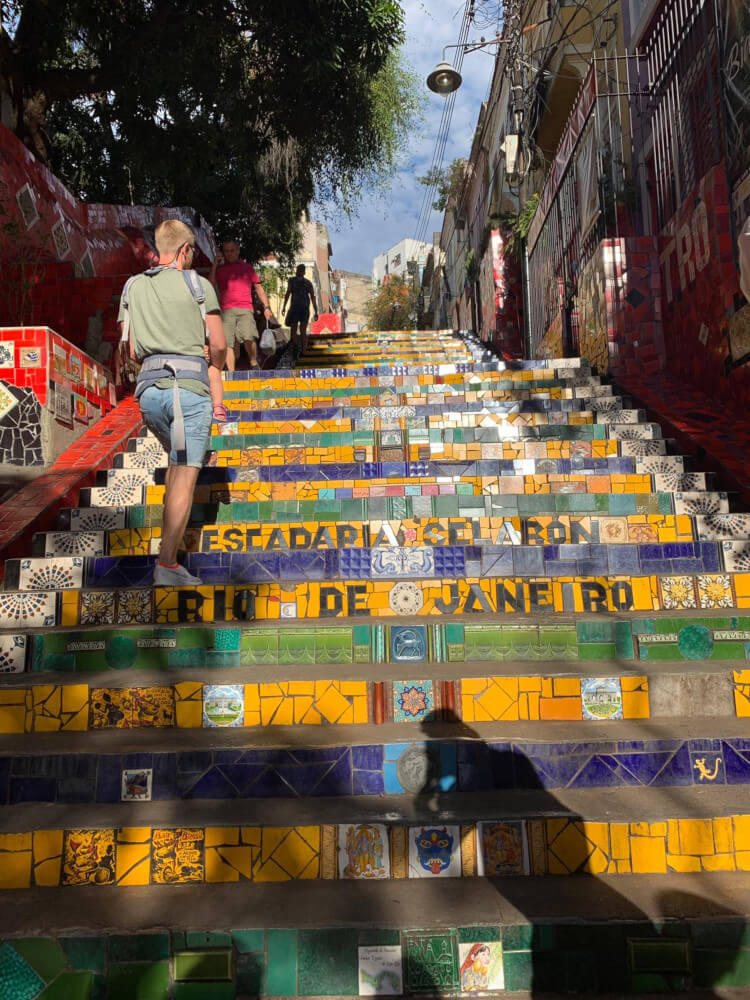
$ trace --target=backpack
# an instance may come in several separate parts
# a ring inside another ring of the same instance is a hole
[[[129,294],[132,284],[140,278],[153,277],[174,265],[168,265],[151,268],[139,274],[131,276],[125,284],[120,300],[124,310],[124,318],[122,328],[121,343],[127,342],[129,337]],[[204,328],[205,336],[208,341],[208,332],[206,322],[206,296],[197,272],[193,270],[182,270],[181,273],[190,292],[199,307]]]

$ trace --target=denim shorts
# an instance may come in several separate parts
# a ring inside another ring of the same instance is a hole
[[[157,438],[169,455],[170,464],[202,467],[210,439],[212,420],[212,406],[210,398],[182,388],[178,389],[185,427],[186,453],[178,454],[174,446],[173,429],[173,390],[151,386],[144,391],[139,399],[141,413],[146,426]]]

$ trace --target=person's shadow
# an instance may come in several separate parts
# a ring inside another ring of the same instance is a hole
[[[602,839],[605,824],[591,823],[552,795],[530,758],[509,742],[490,744],[451,712],[441,711],[425,718],[421,728],[427,739],[423,781],[414,803],[415,826],[408,834],[425,844],[420,853],[429,862],[436,845],[456,837],[456,832],[476,822],[478,832],[473,845],[462,834],[461,853],[465,876],[472,863],[465,855],[474,851],[473,870],[500,894],[501,927],[476,929],[476,941],[468,928],[461,929],[454,975],[462,993],[479,993],[497,989],[525,991],[535,997],[594,993],[620,996],[634,992],[674,995],[696,987],[705,998],[718,997],[711,987],[742,985],[735,972],[746,929],[744,918],[724,904],[679,888],[680,874],[652,878],[627,874],[627,863],[619,866],[623,876],[613,878],[610,852]],[[439,997],[446,986],[431,970],[431,964],[415,957],[404,965],[406,991]]]

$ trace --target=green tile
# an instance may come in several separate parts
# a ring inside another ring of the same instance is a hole
[[[40,995],[38,1000],[90,1000],[92,993],[94,974],[90,972],[65,972],[58,976]]]
[[[501,940],[500,926],[478,926],[476,927],[459,927],[457,930],[457,939],[459,943],[469,943],[489,941],[497,941]]]
[[[145,934],[113,935],[108,938],[110,963],[141,961],[152,962],[170,958],[170,937],[168,932]]]
[[[269,929],[267,933],[267,994],[271,996],[293,996],[297,994],[297,931],[284,929]]]
[[[359,931],[358,942],[359,946],[369,946],[400,945],[400,931],[396,929],[368,929]]]
[[[279,663],[288,664],[312,664],[316,662],[315,651],[315,637],[311,632],[301,633],[281,629],[279,636]]]
[[[229,651],[239,651],[242,634],[241,629],[216,629],[214,633],[214,647],[216,650]]]
[[[263,952],[265,948],[265,929],[238,929],[230,931],[235,946],[240,954],[245,954],[251,952]]]
[[[105,1000],[107,981],[105,975],[96,974],[92,974],[92,982],[90,1000]]]
[[[182,981],[231,980],[232,954],[230,950],[222,950],[214,948],[210,950],[194,950],[179,952],[174,955],[173,965],[174,979]],[[187,934],[186,938],[205,936],[210,938],[214,935]],[[221,935],[227,938],[231,941],[230,935]]]
[[[199,948],[231,948],[232,944],[231,934],[227,932],[215,932],[186,932],[185,937],[186,946],[188,949]]]
[[[635,655],[633,636],[629,622],[615,622],[615,645],[616,655],[618,659],[633,660]]]
[[[657,938],[646,940],[629,940],[630,965],[634,973],[688,973],[690,965],[687,940]]]
[[[534,967],[533,956],[530,951],[504,952],[504,966],[505,988],[508,992],[515,991],[531,990],[534,985]]]
[[[325,996],[358,995],[358,931],[354,929],[338,928],[329,930],[300,930],[298,946],[298,995],[303,996]]]
[[[691,923],[690,928],[691,939],[694,948],[737,948],[750,946],[750,930],[743,919],[718,919],[709,921],[702,920]]]
[[[576,629],[578,641],[582,643],[610,643],[614,638],[614,624],[610,622],[580,621],[576,623]]]
[[[465,625],[453,623],[447,623],[444,625],[445,637],[445,641],[449,644],[453,643],[460,644],[464,643],[465,631]]]
[[[47,938],[21,938],[12,940],[13,947],[47,983],[61,972],[67,966],[67,959],[61,946],[56,940]]]
[[[76,970],[104,971],[106,960],[107,938],[92,936],[90,937],[76,937],[60,938],[60,943],[67,956],[69,965]]]
[[[403,935],[404,963],[404,986],[408,992],[424,993],[455,991],[459,984],[458,955],[458,945],[453,932],[405,931]]]
[[[206,982],[204,983],[175,983],[172,994],[173,1000],[234,1000],[236,993],[235,984],[231,982],[214,983]]]
[[[578,652],[579,658],[583,661],[612,661],[616,659],[616,648],[614,643],[581,643],[578,648]]]
[[[265,956],[254,954],[240,954],[235,965],[235,985],[237,994],[249,997],[265,995],[267,991],[265,980]]]
[[[123,963],[110,965],[107,986],[107,1000],[167,1000],[169,993],[169,962],[157,963]]]

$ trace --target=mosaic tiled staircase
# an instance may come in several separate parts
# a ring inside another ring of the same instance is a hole
[[[750,516],[734,513],[705,473],[692,473],[651,425],[577,359],[502,364],[471,339],[423,332],[317,339],[295,372],[236,373],[224,382],[231,423],[216,428],[186,536],[186,564],[205,581],[198,589],[151,588],[151,574],[160,532],[165,456],[149,434],[134,438],[97,485],[82,491],[78,507],[60,510],[57,530],[37,535],[28,558],[7,560],[0,602],[0,802],[0,934],[0,995],[4,998],[209,998],[495,992],[675,992],[749,986],[750,753]]]

